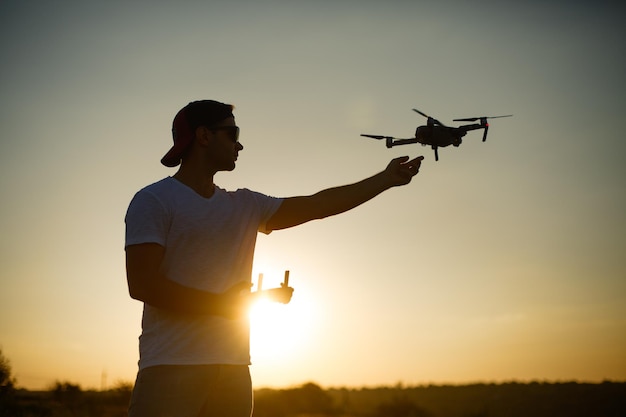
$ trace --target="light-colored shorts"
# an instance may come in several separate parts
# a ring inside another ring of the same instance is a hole
[[[253,403],[251,378],[248,365],[165,365],[146,368],[139,371],[133,391],[129,409],[129,417],[251,417]]]

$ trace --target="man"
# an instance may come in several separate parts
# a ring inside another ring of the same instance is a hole
[[[139,370],[129,410],[129,416],[192,416],[249,417],[252,409],[252,388],[249,371],[249,328],[247,308],[253,297],[250,291],[254,248],[258,231],[267,233],[348,211],[392,187],[407,184],[418,173],[422,157],[409,161],[407,156],[392,160],[384,171],[354,184],[324,190],[309,196],[277,198],[248,190],[226,191],[214,184],[214,176],[217,172],[234,170],[239,151],[243,150],[231,105],[209,100],[191,102],[178,112],[173,121],[173,146],[160,162],[168,167],[180,166],[175,174],[140,190],[131,201],[126,217],[126,261],[128,286],[131,297],[144,303],[140,349]],[[293,289],[285,286],[271,291],[267,294],[277,302],[289,302]]]

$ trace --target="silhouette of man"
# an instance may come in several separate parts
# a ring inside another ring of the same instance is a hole
[[[126,259],[127,279],[130,296],[144,303],[140,349],[139,369],[129,409],[129,416],[191,416],[250,417],[252,409],[252,385],[249,370],[249,328],[247,308],[254,296],[250,293],[253,256],[257,233],[284,229],[347,211],[371,199],[391,187],[408,184],[418,172],[423,157],[409,161],[408,157],[394,158],[382,172],[356,183],[324,190],[309,196],[276,198],[246,189],[227,191],[214,184],[214,175],[221,171],[232,171],[242,147],[231,105],[209,100],[190,102],[177,113],[173,122],[173,146],[160,161],[167,167],[181,166],[175,174],[143,188],[133,197],[126,215]],[[293,289],[285,286],[270,291],[269,296],[277,302],[289,303]]]

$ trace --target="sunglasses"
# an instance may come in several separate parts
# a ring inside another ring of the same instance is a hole
[[[226,130],[227,131],[229,135],[229,139],[233,141],[234,142],[238,142],[238,141],[240,130],[238,126],[218,126],[216,127],[210,127],[209,130],[214,131],[222,130]]]

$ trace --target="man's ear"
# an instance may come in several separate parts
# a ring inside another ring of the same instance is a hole
[[[209,143],[212,137],[212,133],[207,127],[203,126],[198,126],[195,131],[195,135],[196,141],[200,144],[201,144],[205,145]]]

